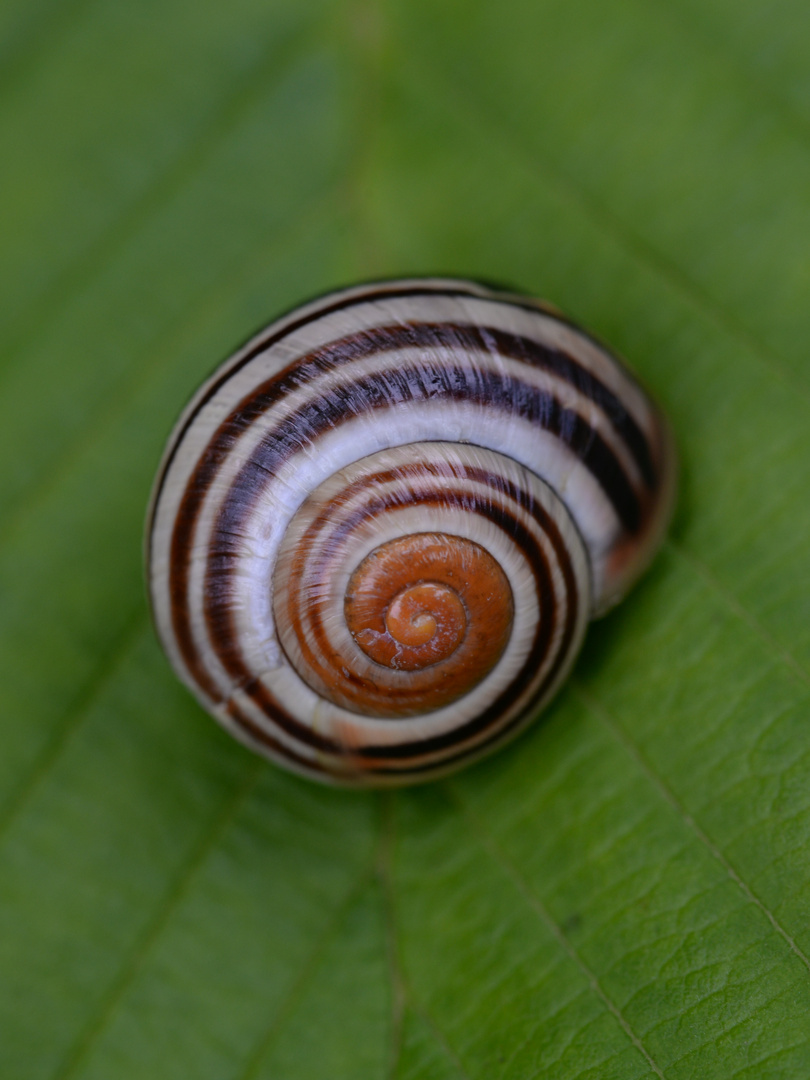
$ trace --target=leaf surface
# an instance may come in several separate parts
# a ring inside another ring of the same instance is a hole
[[[810,563],[810,374],[805,351],[810,332],[810,9],[806,4],[679,0],[559,0],[228,3],[9,0],[0,15],[0,107],[3,323],[0,332],[0,1009],[2,1075],[28,1080],[147,1077],[436,1080],[797,1079],[810,1075]],[[151,479],[172,420],[204,375],[256,327],[309,296],[354,280],[437,271],[500,281],[551,300],[627,356],[670,413],[682,456],[679,504],[671,535],[648,576],[619,610],[592,627],[572,679],[539,725],[506,751],[454,778],[393,795],[322,790],[255,759],[207,719],[171,675],[150,628],[142,581],[141,530]]]

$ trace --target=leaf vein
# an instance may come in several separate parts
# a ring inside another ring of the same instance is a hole
[[[670,536],[664,542],[663,549],[670,551],[691,567],[694,571],[724,602],[729,609],[748,626],[793,673],[804,684],[810,686],[810,674],[782,644],[774,638],[753,614],[727,589],[723,585],[709,567],[684,545]]]
[[[117,975],[112,981],[102,999],[98,1011],[85,1027],[67,1058],[56,1074],[56,1080],[66,1080],[75,1074],[108,1024],[116,1008],[180,903],[194,878],[203,865],[207,856],[224,834],[258,781],[264,762],[251,759],[242,780],[183,864],[178,875],[158,906]]]
[[[681,802],[673,790],[655,769],[641,750],[630,738],[621,725],[617,723],[605,707],[576,681],[572,681],[572,689],[593,715],[600,719],[635,760],[649,780],[745,895],[746,899],[758,908],[804,966],[810,971],[810,959],[759,896],[754,892],[731,862]]]
[[[312,28],[308,25],[298,32],[292,44],[281,50],[282,60],[273,52],[263,54],[261,60],[238,79],[234,88],[216,103],[206,123],[201,125],[198,133],[142,193],[100,236],[29,303],[10,332],[3,352],[6,360],[26,349],[49,327],[58,313],[68,307],[79,292],[105,271],[115,253],[137,235],[143,224],[159,212],[201,168],[263,93],[272,93],[301,59]]]
[[[211,310],[217,298],[250,277],[251,270],[267,257],[263,251],[253,259],[235,275],[229,267],[213,288],[205,291],[191,316],[180,319],[161,337],[151,343],[146,351],[148,359],[131,364],[132,377],[123,377],[99,403],[96,411],[101,417],[100,422],[87,421],[82,425],[80,437],[69,440],[59,454],[57,463],[43,467],[43,474],[30,484],[15,507],[12,499],[6,503],[6,515],[0,529],[0,551],[21,527],[26,517],[53,492],[57,490],[76,467],[81,458],[101,442],[107,432],[121,428],[121,416],[125,414],[134,395],[147,384],[154,373],[165,369],[166,355],[172,352],[174,343],[180,340],[198,320],[201,313]],[[319,208],[311,208],[305,222],[295,221],[287,232],[275,242],[277,247],[317,226],[319,217],[331,203],[325,197]],[[159,350],[158,341],[164,341]]]
[[[8,831],[14,820],[39,786],[52,771],[76,732],[90,713],[93,706],[131,652],[146,620],[140,604],[135,615],[129,619],[110,652],[79,692],[73,704],[56,722],[53,733],[5,808],[0,818],[0,841]]]
[[[459,94],[449,77],[426,69],[420,90],[431,83],[442,88],[442,93],[434,95],[433,100],[449,101],[457,111],[466,116],[469,123],[486,134],[488,144],[495,140],[509,147],[513,154],[524,160],[543,176],[546,183],[605,235],[611,237],[639,264],[644,266],[690,303],[700,313],[750,354],[770,374],[776,374],[789,388],[810,403],[810,387],[796,377],[795,371],[765,345],[724,306],[672,259],[639,234],[633,231],[621,217],[599,202],[595,196],[580,185],[563,169],[540,158],[535,148],[525,149],[511,125],[510,117],[495,112],[487,101],[477,98],[473,108],[471,95]]]
[[[406,997],[398,945],[392,869],[393,848],[395,841],[391,792],[383,792],[380,797],[378,873],[380,879],[384,910],[386,935],[386,949],[391,989],[391,1057],[388,1073],[389,1080],[393,1080],[396,1075],[402,1051],[403,1020]]]
[[[500,848],[484,825],[459,794],[452,782],[444,781],[444,788],[471,824],[474,832],[482,846],[510,877],[531,908],[546,925],[558,942],[584,975],[590,987],[617,1021],[628,1038],[645,1059],[652,1070],[661,1080],[665,1080],[664,1074],[616,1004],[603,988],[596,974],[586,963],[542,901],[532,889],[511,861]]]
[[[0,93],[10,100],[9,90],[14,84],[37,67],[43,53],[58,40],[61,31],[75,22],[85,8],[91,6],[93,0],[59,0],[50,7],[45,18],[39,13],[34,13],[30,19],[33,29],[24,28],[18,35],[9,35],[3,43],[4,56],[0,65]]]
[[[349,908],[372,879],[374,871],[373,866],[364,871],[349,889],[343,899],[336,907],[323,932],[304,962],[299,974],[289,987],[282,1002],[277,1007],[268,1028],[249,1055],[239,1080],[251,1080],[256,1074],[263,1060],[282,1031],[284,1023],[301,999],[308,984],[316,972],[328,946],[334,938]]]

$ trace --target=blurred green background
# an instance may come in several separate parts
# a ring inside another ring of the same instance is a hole
[[[0,1075],[15,1080],[131,1077],[439,1080],[797,1078],[810,1076],[810,363],[810,6],[803,0],[431,0],[127,0],[4,0],[0,9],[0,726]],[[286,307],[330,287],[383,275],[437,272],[495,279],[551,300],[627,356],[671,414],[683,458],[680,499],[672,535],[648,577],[622,608],[592,629],[573,679],[537,728],[503,753],[453,780],[394,795],[336,793],[284,775],[231,742],[176,683],[152,636],[142,587],[141,532],[149,485],[173,418],[202,377],[244,337]]]

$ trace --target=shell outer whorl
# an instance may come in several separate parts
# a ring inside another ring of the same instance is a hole
[[[674,455],[666,421],[626,368],[587,334],[534,302],[463,281],[420,279],[359,287],[325,297],[277,321],[221,366],[190,401],[169,441],[153,492],[147,539],[148,580],[156,626],[173,667],[204,705],[235,736],[279,763],[314,779],[359,786],[397,785],[432,778],[481,756],[521,730],[556,690],[577,654],[587,622],[620,600],[652,558],[669,518],[674,488]]]

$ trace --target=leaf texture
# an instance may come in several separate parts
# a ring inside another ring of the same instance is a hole
[[[0,14],[0,204],[2,208],[0,378],[0,1072],[24,1080],[154,1077],[399,1080],[688,1080],[804,1080],[810,1073],[810,498],[810,305],[810,8],[796,0],[674,0],[502,0],[323,0],[228,3],[8,0]],[[288,777],[230,741],[175,682],[150,629],[140,568],[143,518],[152,476],[173,418],[204,375],[256,327],[306,297],[353,280],[438,271],[499,281],[550,299],[627,356],[670,413],[682,456],[679,504],[671,535],[647,578],[620,609],[592,628],[572,680],[540,724],[507,751],[453,779],[390,795],[343,794]]]

